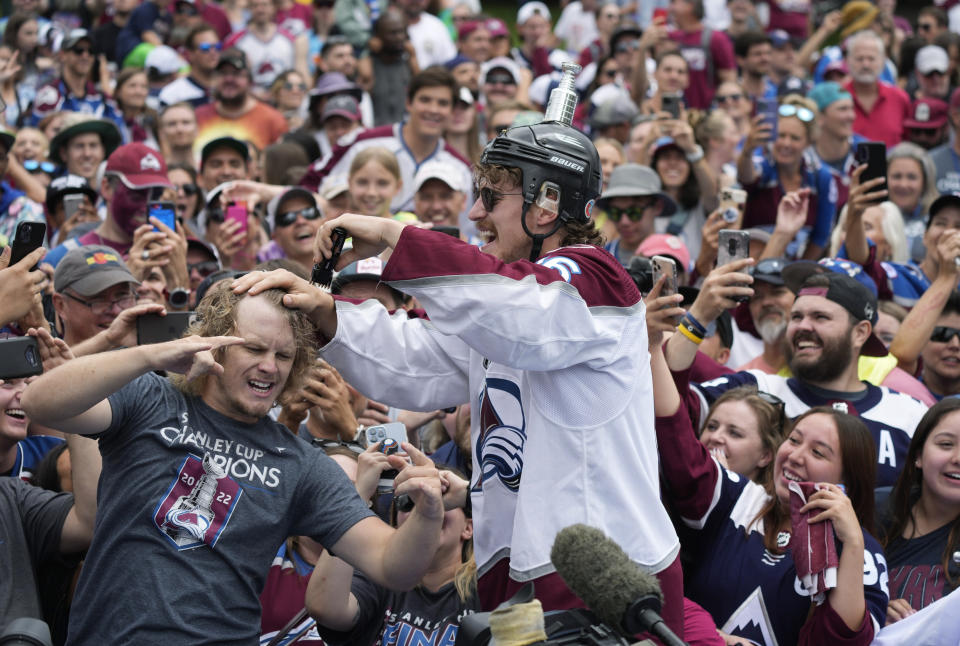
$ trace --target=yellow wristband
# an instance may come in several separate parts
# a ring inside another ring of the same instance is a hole
[[[684,326],[682,324],[677,326],[677,330],[683,335],[696,345],[700,345],[702,343],[703,339],[696,336]]]

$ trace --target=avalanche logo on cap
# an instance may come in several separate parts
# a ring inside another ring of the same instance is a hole
[[[98,252],[86,257],[86,265],[104,265],[112,263],[119,263],[119,259],[116,255],[102,252]]]
[[[864,314],[865,320],[872,321],[874,313],[874,307],[869,303],[864,304]]]
[[[161,167],[160,163],[156,156],[151,153],[143,157],[140,162],[140,167],[141,171],[151,170],[160,171]]]
[[[916,106],[915,113],[915,120],[921,122],[926,122],[930,120],[930,105],[926,103],[920,103]]]

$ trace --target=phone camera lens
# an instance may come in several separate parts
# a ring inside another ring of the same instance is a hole
[[[29,365],[35,368],[39,366],[40,362],[36,349],[32,347],[28,347],[25,351],[25,358]]]

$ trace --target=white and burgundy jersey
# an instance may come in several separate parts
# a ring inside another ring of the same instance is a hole
[[[678,554],[678,540],[660,500],[657,451],[653,415],[653,398],[644,305],[634,284],[617,260],[600,248],[585,245],[566,247],[547,253],[535,263],[524,260],[507,264],[469,244],[432,231],[406,227],[382,275],[382,281],[418,299],[430,320],[391,317],[378,302],[337,303],[339,321],[335,338],[321,352],[347,380],[373,399],[410,410],[433,410],[467,402],[472,405],[473,472],[471,490],[475,528],[475,557],[481,577],[507,558],[513,581],[527,581],[554,572],[549,553],[558,530],[578,522],[600,528],[638,564],[655,574],[670,565]]]
[[[775,395],[785,402],[785,415],[791,419],[816,406],[829,406],[860,417],[870,430],[877,448],[878,458],[876,487],[893,486],[903,466],[903,462],[916,426],[927,410],[926,405],[910,396],[864,382],[865,393],[857,399],[834,397],[810,387],[797,379],[767,374],[757,369],[735,373],[693,386],[699,397],[699,415],[703,423],[710,404],[725,391],[741,386],[754,386],[760,391]],[[696,407],[697,399],[690,401]]]
[[[235,33],[226,40],[224,48],[236,47],[245,53],[252,76],[254,84],[262,88],[268,88],[279,74],[295,67],[295,53],[294,42],[295,36],[282,28],[278,28],[272,37],[268,41],[263,41],[249,30],[243,30]]]

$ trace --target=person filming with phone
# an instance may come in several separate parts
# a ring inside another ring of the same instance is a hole
[[[817,260],[828,245],[837,210],[837,189],[831,171],[819,164],[811,164],[804,154],[812,141],[816,126],[816,104],[800,95],[788,95],[779,106],[770,105],[770,111],[761,113],[756,116],[737,163],[738,180],[748,193],[742,228],[761,227],[773,232],[778,203],[788,192],[806,188],[810,189],[807,220],[787,249],[787,257]]]

